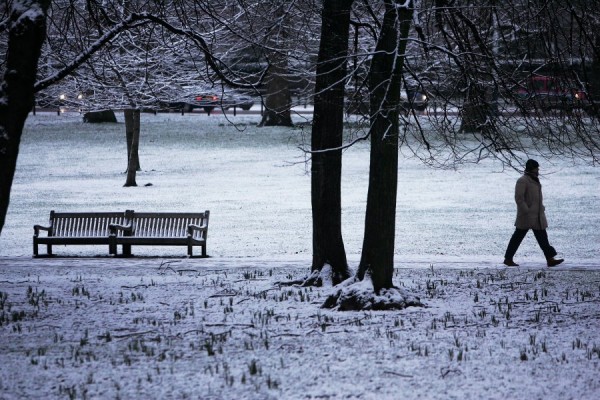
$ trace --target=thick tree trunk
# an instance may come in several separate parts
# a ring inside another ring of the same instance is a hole
[[[315,92],[314,115],[312,129],[311,148],[313,152],[311,166],[311,192],[313,227],[313,261],[312,265],[313,277],[326,263],[332,267],[333,283],[337,284],[350,276],[341,230],[341,187],[342,153],[340,148],[343,142],[344,87],[347,65],[350,13],[353,0],[324,0],[322,12],[322,27],[318,60]]]
[[[125,110],[126,132],[131,132],[131,144],[128,139],[128,163],[126,183],[125,182],[124,187],[137,186],[136,179],[136,172],[139,165],[138,149],[139,145],[140,127],[140,109],[129,109]]]
[[[386,0],[385,5],[386,9],[380,35],[369,73],[371,120],[370,136],[371,140],[369,183],[365,224],[365,233],[362,254],[357,277],[361,280],[370,269],[375,292],[393,287],[392,279],[393,275],[398,162],[398,144],[401,77],[407,38],[412,16],[412,8],[396,7],[394,1]]]
[[[21,136],[25,121],[34,104],[34,87],[41,47],[46,35],[46,14],[50,1],[32,1],[26,4],[18,3],[20,7],[11,8],[8,24],[8,46],[5,63],[5,74],[0,89],[0,234],[4,225],[9,204],[10,193],[16,167]]]

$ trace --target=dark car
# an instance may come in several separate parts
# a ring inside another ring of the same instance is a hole
[[[428,105],[429,100],[428,96],[425,92],[418,89],[407,89],[401,91],[401,95],[400,104],[404,110],[414,110],[421,111],[425,110]],[[362,114],[364,115],[368,114],[369,106],[369,97],[366,90],[359,91],[355,91],[351,89],[347,89],[346,106],[346,112],[349,114]]]
[[[254,101],[251,97],[243,95],[234,94],[232,95],[228,95],[224,97],[221,101],[221,105],[224,109],[228,109],[234,107],[238,107],[245,111],[250,110],[253,105],[254,105]]]
[[[254,104],[253,99],[247,96],[235,94],[225,94],[225,96],[221,96],[213,93],[196,94],[192,100],[172,101],[166,104],[167,108],[174,110],[180,110],[184,112],[190,112],[196,109],[202,109],[208,113],[212,112],[215,108],[221,108],[225,110],[232,108],[238,107],[244,110],[249,110]]]
[[[175,111],[190,112],[197,108],[201,108],[208,113],[212,111],[216,107],[220,105],[219,97],[215,95],[210,95],[200,94],[202,95],[197,95],[190,100],[186,99],[177,100],[169,101],[164,101],[160,103],[160,108]]]
[[[221,108],[225,110],[238,107],[244,110],[249,110],[254,105],[254,101],[250,97],[237,94],[232,94],[226,93],[222,96],[214,94],[201,94],[196,96],[193,104],[195,108],[203,108],[206,112],[210,112],[215,108]]]
[[[423,111],[427,107],[429,99],[427,94],[425,92],[418,89],[406,89],[405,91],[403,90],[401,95],[402,107],[407,110],[414,109],[414,110]]]
[[[521,106],[526,109],[553,110],[551,109],[568,110],[576,108],[582,108],[587,102],[587,93],[578,84],[551,76],[535,76],[529,78],[524,84],[516,87],[515,92]]]
[[[209,114],[215,107],[219,107],[221,104],[221,100],[219,96],[215,94],[200,94],[196,95],[193,101],[189,103],[190,107],[189,111],[195,108],[201,108]]]

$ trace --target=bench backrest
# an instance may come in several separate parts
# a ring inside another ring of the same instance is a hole
[[[188,233],[188,226],[191,224],[201,226],[204,224],[208,225],[208,212],[202,213],[145,213],[135,212],[133,218],[134,232],[134,236],[139,237],[166,237],[171,238],[182,237],[186,237]],[[194,239],[206,239],[205,232],[201,231],[194,231]]]
[[[50,216],[50,222],[51,230],[48,236],[71,237],[108,237],[109,233],[109,223],[123,224],[125,221],[125,212],[93,212],[88,213],[68,212],[57,212],[51,211]]]

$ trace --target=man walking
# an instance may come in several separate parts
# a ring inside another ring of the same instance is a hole
[[[546,258],[548,267],[553,267],[563,262],[565,260],[553,258],[557,255],[556,250],[549,243],[548,236],[546,230],[548,225],[544,210],[542,191],[542,187],[538,177],[539,175],[539,163],[533,159],[529,159],[526,163],[525,172],[517,181],[515,189],[515,201],[517,205],[517,215],[515,225],[516,229],[511,238],[505,254],[504,264],[508,266],[519,266],[512,260],[529,229],[533,230],[536,239]]]

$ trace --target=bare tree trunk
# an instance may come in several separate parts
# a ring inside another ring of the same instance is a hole
[[[287,76],[288,72],[288,61],[285,49],[286,34],[283,30],[277,38],[273,40],[274,49],[281,49],[281,51],[272,51],[269,57],[270,64],[266,83],[267,91],[265,101],[265,111],[259,126],[293,126],[291,115],[291,95]],[[284,14],[283,3],[277,8],[275,18],[283,18]]]
[[[135,147],[135,151],[133,154],[131,153],[134,135],[134,109],[124,109],[125,128],[126,132],[127,152],[127,161],[128,159],[127,167],[128,170],[131,158],[133,155],[133,162],[135,166],[136,171],[141,171],[139,159],[138,146]],[[139,122],[138,125],[139,128]]]
[[[34,105],[34,89],[41,46],[46,36],[46,14],[50,0],[40,0],[27,3],[14,3],[15,7],[10,9],[10,16],[6,25],[8,31],[8,48],[6,54],[5,74],[0,89],[0,234],[4,225],[9,204],[10,193],[16,167],[22,131],[27,117]]]
[[[289,83],[286,78],[287,70],[282,64],[284,62],[282,55],[278,54],[271,59],[276,63],[271,65],[267,82],[267,93],[265,99],[265,110],[259,126],[294,126],[291,117],[291,95],[289,87]]]
[[[460,132],[471,133],[484,131],[486,125],[489,113],[484,94],[485,90],[478,85],[474,84],[467,92],[466,99],[461,110],[461,123]]]
[[[588,79],[588,95],[591,97],[587,100],[586,109],[591,116],[600,117],[600,34],[594,40],[591,65],[587,73]]]
[[[365,233],[362,254],[357,277],[363,279],[367,270],[371,271],[374,290],[378,294],[380,290],[392,288],[395,230],[398,164],[398,149],[400,94],[401,77],[404,61],[404,57],[413,9],[397,5],[394,0],[386,0],[384,17],[380,35],[369,73],[371,120],[370,136],[371,142],[369,184],[365,224]]]
[[[350,11],[353,0],[325,0],[323,4],[322,17],[322,26],[317,68],[314,109],[314,116],[312,128],[311,148],[313,152],[311,164],[311,192],[313,227],[313,258],[312,267],[313,277],[326,263],[332,267],[333,283],[337,284],[350,276],[341,230],[341,187],[343,130],[344,98],[344,80],[346,75],[350,17]]]
[[[137,166],[139,166],[138,153],[140,130],[140,109],[129,109],[125,111],[126,131],[131,131],[132,135],[131,142],[131,146],[128,142],[128,163],[126,183],[125,182],[124,187],[137,186],[136,177]]]
[[[488,54],[496,59],[497,55],[497,40],[493,42],[493,47],[487,48],[483,45],[477,45],[481,43],[481,39],[477,37],[467,29],[466,37],[472,39],[459,44],[463,49],[466,59],[464,64],[472,80],[466,92],[466,98],[461,111],[461,121],[460,132],[470,133],[479,132],[486,134],[492,133],[495,122],[496,113],[494,108],[496,94],[494,74],[493,69],[490,64],[476,54]],[[494,17],[494,13],[487,9],[479,10],[479,16],[484,21],[489,22],[495,33],[498,28]]]

